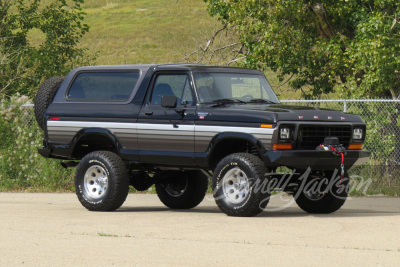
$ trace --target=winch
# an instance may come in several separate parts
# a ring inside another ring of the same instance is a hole
[[[341,177],[339,185],[340,186],[344,177],[345,173],[344,164],[344,157],[347,153],[345,147],[341,144],[339,142],[339,138],[335,137],[328,137],[324,138],[324,143],[319,145],[316,149],[318,151],[332,151],[333,154],[338,157],[341,157],[341,162],[340,167],[341,173]]]

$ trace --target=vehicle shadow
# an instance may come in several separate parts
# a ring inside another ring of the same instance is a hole
[[[344,208],[337,211],[333,213],[327,214],[313,214],[307,213],[303,211],[299,208],[288,208],[287,210],[277,211],[264,211],[256,217],[266,217],[270,218],[279,217],[279,218],[286,217],[307,217],[330,218],[348,218],[371,217],[394,216],[400,216],[400,212],[390,211],[384,211],[372,209],[354,209]]]
[[[198,207],[191,209],[171,209],[167,207],[163,206],[148,206],[146,207],[122,207],[115,211],[116,212],[168,212],[175,213],[173,212],[180,213],[223,213],[216,207]]]
[[[334,213],[328,214],[310,214],[303,211],[297,207],[289,207],[282,210],[267,210],[260,213],[256,218],[263,218],[302,217],[334,218],[371,217],[394,216],[400,216],[400,212],[395,211],[371,209],[363,208],[343,208]],[[225,215],[215,206],[210,206],[201,206],[191,209],[171,209],[167,207],[161,206],[132,207],[122,207],[115,212],[147,213],[158,212],[181,213],[192,213],[196,214],[203,213],[214,214],[218,214]]]
[[[255,217],[259,218],[306,217],[333,218],[348,218],[394,216],[400,216],[400,198],[394,197],[395,198],[385,197],[381,198],[367,197],[349,197],[343,207],[334,213],[326,214],[311,214],[304,211],[298,207],[293,197],[284,195],[275,195],[271,197],[267,206],[263,212]],[[133,201],[130,206],[124,205],[115,212],[140,212],[146,213],[157,212],[182,213],[195,213],[199,214],[204,213],[225,215],[219,209],[211,195],[206,195],[203,201],[196,207],[192,209],[171,209],[165,206],[160,202],[149,202],[144,206],[135,206]],[[155,196],[153,196],[148,199],[154,201]]]

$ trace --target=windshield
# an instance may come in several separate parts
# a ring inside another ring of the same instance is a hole
[[[237,100],[254,103],[280,103],[264,76],[260,75],[256,75],[232,73],[195,73],[194,78],[200,102],[203,103],[207,103],[230,100]]]

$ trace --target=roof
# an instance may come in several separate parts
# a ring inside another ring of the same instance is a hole
[[[106,65],[90,66],[80,67],[74,70],[75,72],[79,71],[98,70],[124,70],[137,69],[145,71],[149,70],[151,67],[154,71],[161,70],[188,70],[196,72],[234,72],[259,74],[261,72],[257,70],[243,68],[223,66],[206,65],[198,64],[190,64],[187,63],[183,64],[148,64],[126,65]]]

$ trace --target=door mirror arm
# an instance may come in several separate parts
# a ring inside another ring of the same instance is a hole
[[[180,116],[181,114],[181,119],[183,119],[186,114],[185,111],[186,113],[186,109],[175,109],[175,113],[176,111]]]

